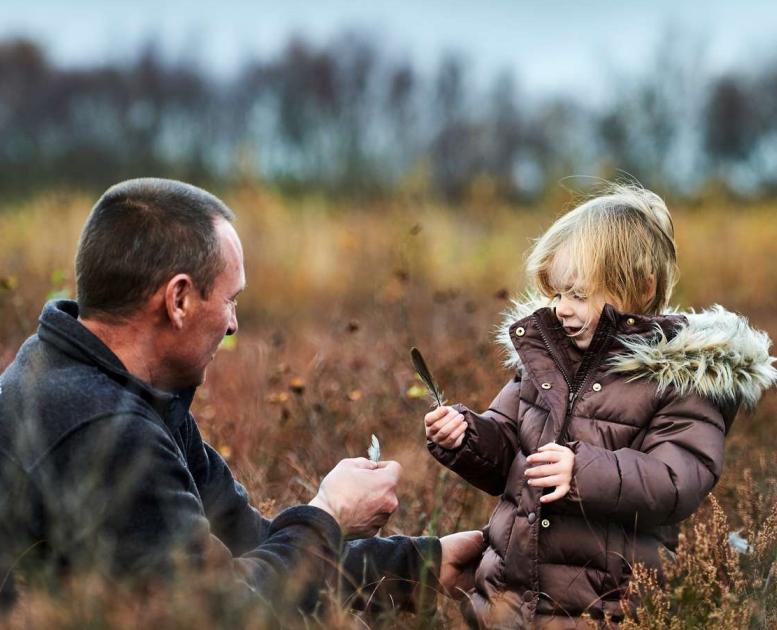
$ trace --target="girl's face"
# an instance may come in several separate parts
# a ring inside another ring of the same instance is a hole
[[[594,306],[588,298],[572,291],[558,294],[555,313],[565,332],[579,349],[584,350],[589,347],[600,317],[601,309]]]
[[[555,256],[550,269],[550,284],[554,288],[556,301],[555,314],[565,332],[579,349],[584,350],[589,347],[599,320],[604,303],[603,299],[596,299],[589,296],[587,291],[577,285],[577,280],[570,264],[568,251],[561,249]]]

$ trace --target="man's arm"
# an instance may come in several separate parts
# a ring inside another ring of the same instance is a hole
[[[354,608],[377,610],[396,608],[429,615],[435,611],[438,592],[443,592],[455,598],[463,597],[474,584],[474,572],[483,552],[484,540],[481,530],[454,533],[440,538],[428,536],[422,537],[394,536],[387,538],[370,538],[353,541],[347,545],[342,558],[341,593],[346,602]]]
[[[234,477],[227,464],[218,452],[203,440],[193,416],[189,415],[186,423],[182,429],[186,450],[186,461],[200,495],[206,516],[210,524],[210,531],[222,541],[235,556],[242,555],[260,544],[266,537],[269,531],[270,521],[262,516],[251,504],[247,491]]]
[[[288,609],[312,610],[321,589],[335,581],[342,536],[372,536],[398,506],[395,493],[400,468],[395,462],[372,463],[363,458],[342,461],[325,477],[311,505],[288,508],[270,521],[263,519],[250,505],[244,489],[235,482],[226,464],[214,450],[203,446],[203,459],[191,463],[200,480],[199,488],[182,451],[164,426],[142,416],[128,414],[99,419],[70,435],[48,458],[47,507],[52,530],[50,537],[54,550],[75,565],[98,566],[115,574],[156,575],[170,571],[170,558],[178,551],[195,570],[219,554],[221,563],[228,562],[247,584],[269,604],[281,602]],[[236,559],[213,534],[202,496],[207,496],[209,508],[232,547],[251,547]],[[228,522],[234,516],[238,524]]]
[[[233,562],[230,554],[214,540],[195,482],[175,441],[164,427],[145,417],[126,414],[96,420],[68,436],[41,464],[40,475],[49,527],[47,537],[54,552],[75,568],[98,568],[111,574],[142,577],[171,573],[173,556],[187,558],[186,565],[194,571],[200,570],[215,551],[224,555],[255,593],[268,602],[281,602],[288,608],[311,609],[330,575],[334,575],[341,531],[335,519],[324,511],[313,506],[298,506],[284,511],[262,528],[259,544]],[[295,589],[291,594],[285,592],[286,587]]]
[[[433,610],[438,590],[442,590],[457,594],[466,584],[468,565],[481,554],[482,534],[477,531],[455,534],[439,539],[435,537],[393,536],[389,538],[368,537],[349,541],[344,545],[340,559],[339,593],[343,602],[354,608],[364,608],[368,602],[371,611],[392,607],[424,613]],[[226,463],[216,450],[203,441],[193,418],[186,430],[187,458],[204,503],[211,530],[236,556],[259,544],[266,536],[271,524],[250,505],[246,491],[234,478]],[[333,487],[328,477],[323,491],[310,503],[332,513],[336,509],[325,504],[336,497],[353,494],[349,486]],[[385,520],[385,514],[375,521],[350,526],[352,535],[371,536]],[[386,469],[390,464],[383,462],[376,467]],[[374,465],[362,462],[368,469]]]

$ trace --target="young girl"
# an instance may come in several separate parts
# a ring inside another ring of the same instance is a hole
[[[424,417],[429,449],[436,459],[478,488],[501,498],[484,532],[487,543],[464,614],[473,626],[584,628],[583,615],[616,621],[623,617],[622,604],[633,562],[660,569],[662,550],[671,555],[677,544],[678,524],[695,511],[721,475],[725,437],[739,405],[754,406],[763,391],[777,380],[766,334],[750,328],[745,319],[718,306],[697,314],[666,311],[677,274],[673,226],[667,207],[657,195],[638,187],[614,186],[607,194],[590,200],[558,219],[533,247],[528,259],[528,282],[544,298],[514,305],[499,338],[509,354],[507,365],[516,372],[485,413],[477,414],[460,405],[437,408]]]

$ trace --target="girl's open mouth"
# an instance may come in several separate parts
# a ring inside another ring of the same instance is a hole
[[[563,327],[564,330],[567,335],[573,335],[579,333],[582,329],[582,327],[565,327],[567,326]]]

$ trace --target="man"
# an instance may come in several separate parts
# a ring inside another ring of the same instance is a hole
[[[325,478],[310,504],[288,508],[269,522],[251,506],[246,493],[217,452],[203,441],[188,407],[223,336],[237,332],[236,299],[245,286],[242,249],[229,208],[213,195],[190,185],[168,180],[138,179],[112,186],[94,206],[82,233],[76,259],[77,302],[57,301],[44,306],[37,334],[27,340],[0,379],[0,487],[4,489],[0,509],[0,591],[9,589],[3,566],[34,565],[61,573],[97,569],[111,575],[146,578],[169,574],[177,557],[189,568],[202,566],[206,559],[226,558],[238,581],[271,605],[280,601],[292,609],[313,610],[340,563],[345,593],[382,583],[374,599],[411,609],[417,606],[420,584],[433,583],[451,591],[469,577],[461,569],[481,551],[481,532],[465,532],[441,538],[371,538],[397,508],[396,488],[400,471],[397,462],[372,463],[363,458],[342,460]],[[360,538],[341,548],[341,538]]]

